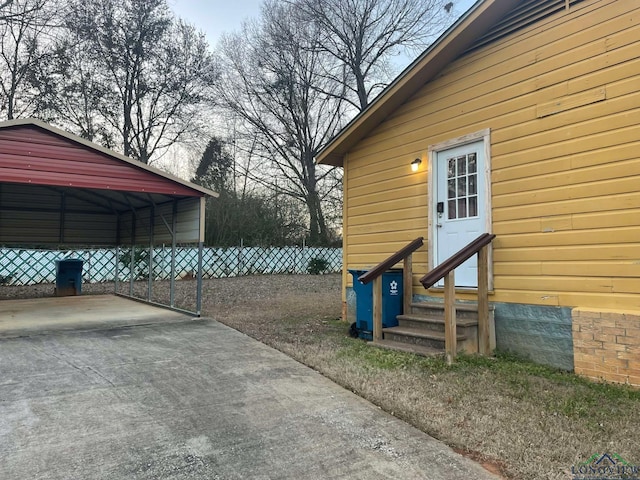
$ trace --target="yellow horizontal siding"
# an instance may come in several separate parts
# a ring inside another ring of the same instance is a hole
[[[640,218],[640,208],[625,210],[596,212],[568,215],[558,215],[506,222],[499,222],[494,224],[493,232],[501,238],[505,235],[522,233],[549,232],[561,230],[577,230],[598,229],[615,227],[619,227],[623,228],[628,226],[631,218]]]
[[[349,268],[353,268],[354,265],[369,269],[373,267],[379,263],[383,260],[388,257],[387,251],[381,249],[375,252],[368,253],[364,252],[360,253],[356,247],[353,252],[350,252],[350,259]],[[396,251],[403,245],[399,245],[396,249],[391,252]],[[402,262],[397,265],[401,266]],[[426,265],[426,261],[422,263]]]
[[[609,277],[613,278],[636,277],[640,277],[640,261],[636,260],[620,261],[605,261],[584,260],[580,261],[554,261],[504,262],[494,262],[494,274],[501,276],[511,276],[515,275],[534,276],[546,275],[555,276],[586,277]]]
[[[524,205],[529,205],[533,202],[540,203],[555,203],[567,200],[595,197],[594,192],[599,196],[630,193],[637,191],[640,184],[640,175],[623,177],[627,172],[621,167],[621,177],[599,181],[592,181],[574,184],[560,183],[549,188],[537,188],[522,192],[496,195],[493,204],[494,208]],[[640,162],[634,161],[629,167],[629,172],[640,171]],[[545,187],[546,178],[541,178],[537,182],[531,181],[530,186]],[[593,175],[589,179],[599,178],[593,172],[587,172]]]
[[[493,217],[496,224],[506,221],[513,220],[521,220],[525,218],[542,218],[550,214],[561,215],[578,213],[605,212],[620,210],[635,209],[640,207],[640,192],[634,192],[625,194],[618,194],[614,196],[601,196],[595,195],[589,198],[567,200],[555,202],[551,204],[544,204],[532,203],[528,205],[521,205],[512,207],[496,208],[493,209]],[[634,221],[629,218],[629,222]]]
[[[590,277],[566,277],[540,276],[533,280],[528,276],[499,276],[494,279],[495,285],[495,290],[507,289],[514,290],[529,290],[534,289],[555,292],[561,291],[572,292],[612,292],[612,279],[598,277],[594,278]]]
[[[426,191],[424,191],[423,195],[414,196],[409,198],[403,198],[388,200],[375,199],[375,203],[372,198],[371,203],[358,206],[351,206],[351,201],[349,201],[348,214],[356,216],[363,215],[370,215],[370,222],[376,223],[375,214],[382,212],[391,212],[400,210],[404,208],[411,208],[426,205]]]
[[[530,135],[509,141],[496,142],[493,154],[497,157],[502,157],[510,166],[514,164],[510,154],[521,154],[519,158],[528,163],[527,153],[536,149],[554,149],[553,156],[557,156],[560,148],[566,148],[564,144],[573,151],[580,151],[591,150],[598,147],[598,136],[612,132],[616,132],[630,126],[634,120],[640,120],[640,95],[634,95],[624,99],[620,102],[618,114],[603,115],[603,106],[600,102],[587,107],[582,107],[576,111],[557,114],[555,118],[566,115],[568,126]],[[583,122],[579,122],[577,116],[578,111],[583,109],[590,120]],[[571,142],[581,142],[580,150]],[[496,169],[502,166],[499,161]],[[638,137],[631,136],[631,141]]]
[[[417,127],[415,121],[417,117],[432,117],[437,114],[436,124],[452,119],[469,124],[459,116],[489,108],[501,108],[508,112],[520,112],[527,104],[534,106],[538,103],[550,100],[564,94],[572,93],[569,89],[569,82],[563,73],[561,77],[557,72],[559,63],[563,66],[570,66],[581,61],[585,62],[586,75],[603,74],[590,66],[598,53],[605,54],[610,45],[618,46],[635,40],[626,30],[617,35],[626,36],[626,40],[617,42],[609,37],[612,33],[597,25],[581,33],[597,37],[600,46],[596,48],[593,40],[586,45],[582,35],[575,39],[562,36],[550,44],[539,45],[540,40],[547,41],[549,31],[544,31],[544,38],[530,39],[524,44],[517,43],[496,52],[494,56],[485,58],[463,70],[456,71],[455,81],[448,82],[448,76],[428,85],[422,97],[418,94],[415,99],[361,143],[359,148],[394,137],[398,126],[408,131]],[[635,46],[630,44],[629,49],[601,58],[600,62],[609,67],[614,64],[636,59]],[[603,84],[591,85],[576,81],[579,76],[572,72],[571,77],[573,94],[577,89],[576,85],[583,84],[585,89]],[[616,29],[629,26],[628,18],[615,17]],[[566,57],[559,61],[555,57],[573,45],[578,48],[566,53]],[[544,77],[550,88],[544,89],[540,83]],[[496,65],[494,57],[502,57],[500,63]],[[489,112],[489,117],[496,121],[495,115]],[[510,104],[505,104],[506,100],[511,100]],[[552,79],[557,75],[558,81]]]
[[[432,136],[433,142],[448,139],[451,132],[468,126],[481,124],[486,127],[486,120],[491,119],[491,126],[494,137],[494,148],[499,148],[501,139],[501,129],[506,128],[512,129],[514,125],[531,122],[541,126],[546,122],[539,122],[536,116],[536,104],[555,98],[566,91],[566,84],[555,85],[553,90],[540,91],[536,90],[530,95],[524,95],[518,83],[519,79],[505,75],[499,78],[509,82],[501,89],[496,89],[491,82],[483,83],[467,93],[469,100],[460,107],[455,106],[443,111],[434,111],[434,104],[412,112],[405,124],[386,132],[379,138],[375,135],[369,137],[369,141],[377,138],[378,142],[368,146],[364,141],[353,153],[356,158],[363,155],[371,161],[379,161],[375,153],[389,156],[389,152],[408,154],[423,144],[426,136]],[[625,56],[615,60],[621,62],[628,60],[635,61],[636,68],[640,68],[636,59],[635,47],[625,52]],[[607,95],[612,96],[624,94],[624,90],[620,91],[614,89]],[[607,75],[602,78],[613,83],[617,78]],[[629,81],[626,88],[633,88],[633,81]],[[619,75],[629,75],[625,70],[620,70]],[[509,138],[513,138],[515,132],[507,132]],[[494,157],[502,153],[498,150],[493,152]],[[534,133],[531,124],[528,133]],[[549,120],[558,121],[552,115]],[[471,75],[472,82],[478,81]],[[477,104],[476,109],[470,102]],[[489,95],[485,90],[492,90]],[[527,132],[521,132],[520,137]]]
[[[354,255],[355,261],[357,263],[373,266],[379,263],[387,257],[387,252],[394,252],[402,248],[407,242],[390,242],[386,243],[381,243],[373,245],[351,245],[350,255]],[[424,259],[419,254],[415,253],[417,262],[421,261],[421,257],[425,264],[426,262],[426,252],[424,252]],[[377,256],[380,255],[385,255],[379,259]]]
[[[600,245],[612,243],[618,244],[629,243],[637,243],[640,239],[640,226],[636,226],[614,229],[604,229],[560,231],[545,233],[517,234],[518,235],[501,235],[499,242],[499,246],[503,248],[523,248],[547,246],[582,245]]]
[[[499,297],[501,302],[514,303],[532,304],[554,306],[574,306],[591,307],[601,309],[637,310],[640,306],[640,301],[637,294],[631,294],[617,293],[613,296],[610,291],[605,293],[593,292],[574,292],[554,291],[556,292],[545,291],[529,290],[525,291],[504,289],[493,297]],[[473,295],[462,296],[472,301]]]
[[[456,60],[351,150],[345,166],[347,181],[345,213],[349,218],[345,232],[347,265],[373,266],[417,236],[427,237],[427,196],[426,153],[428,146],[486,128],[491,128],[492,229],[497,235],[493,248],[494,284],[493,301],[556,305],[628,308],[640,306],[640,158],[640,56],[640,6],[633,2],[584,0],[567,15],[564,11]],[[414,255],[414,291],[420,294],[416,279],[427,271],[426,246]],[[422,172],[409,174],[409,163],[416,157],[423,158]]]
[[[442,84],[459,83],[460,70],[473,72],[488,68],[495,69],[500,73],[506,73],[522,67],[523,57],[529,62],[540,62],[617,32],[629,28],[629,23],[622,18],[629,9],[628,5],[622,5],[622,2],[610,2],[606,4],[591,2],[579,13],[573,10],[572,16],[575,21],[567,22],[565,15],[557,15],[550,21],[545,21],[526,29],[516,32],[508,38],[492,44],[467,56],[449,66],[445,81],[428,85],[418,94],[427,99]],[[544,35],[543,43],[538,37]]]
[[[409,177],[399,178],[372,183],[370,186],[353,187],[350,192],[353,206],[356,206],[368,203],[374,198],[376,199],[391,200],[399,198],[405,198],[409,196],[423,194],[424,183],[419,183],[413,180],[418,176],[407,176]]]
[[[497,156],[547,143],[554,143],[565,140],[572,134],[577,134],[585,136],[612,128],[604,129],[598,123],[601,119],[606,118],[610,121],[621,121],[618,117],[633,114],[632,110],[640,108],[640,97],[638,99],[637,84],[640,73],[640,58],[632,62],[634,75],[615,83],[606,83],[606,88],[602,87],[607,101],[596,99],[590,103],[548,116],[544,121],[534,118],[527,122],[511,125],[496,132],[495,142],[500,145],[500,149],[495,152]]]
[[[577,245],[559,246],[507,248],[502,247],[498,244],[493,251],[494,263],[505,262],[544,261],[563,261],[567,262],[576,261],[605,261],[634,260],[638,259],[640,250],[640,243],[633,243],[621,244],[615,243],[587,245]]]
[[[370,181],[375,181],[382,178],[386,178],[400,177],[406,175],[409,167],[408,162],[402,162],[404,155],[386,155],[377,160],[370,158],[365,159],[359,158],[355,158],[349,162],[353,165],[350,168],[349,174],[352,181],[355,182],[354,186],[359,186]],[[420,152],[414,152],[416,155]]]
[[[640,142],[616,147],[614,152],[610,150],[605,152],[601,150],[587,152],[580,158],[573,157],[564,162],[568,170],[548,172],[544,174],[538,173],[540,169],[528,164],[516,173],[511,168],[512,178],[506,179],[505,170],[500,170],[500,176],[496,173],[493,177],[492,189],[494,195],[499,196],[536,189],[578,184],[598,179],[603,180],[640,174],[640,166],[637,161],[637,156],[640,149]],[[603,164],[603,158],[617,158],[617,162]],[[503,181],[496,181],[498,176]],[[580,169],[581,165],[587,165]]]
[[[379,221],[374,224],[369,224],[354,226],[352,225],[350,229],[350,235],[352,235],[355,241],[356,237],[361,237],[365,234],[369,235],[379,233],[383,233],[388,238],[388,232],[396,232],[411,236],[410,240],[422,235],[420,235],[420,228],[416,228],[416,223],[415,219],[406,219],[404,220],[397,220],[384,222]]]
[[[376,168],[374,169],[370,166],[372,173],[367,174],[364,167],[358,171],[354,171],[350,173],[351,177],[351,181],[349,187],[350,189],[363,188],[370,188],[374,184],[394,179],[400,179],[405,177],[409,171],[410,167],[408,162],[403,162],[403,163],[394,168],[383,170]],[[403,160],[399,160],[398,163]]]
[[[551,54],[544,51],[545,45],[531,40],[543,31],[547,45],[552,45],[560,41],[566,50],[585,43],[601,36],[599,31],[592,31],[602,29],[603,32],[611,32],[619,30],[611,27],[610,22],[617,21],[624,14],[628,12],[628,6],[624,6],[619,2],[604,4],[596,2],[585,3],[572,7],[572,16],[579,21],[566,22],[564,15],[556,15],[553,19],[542,22],[531,27],[515,32],[507,38],[490,44],[469,54],[448,66],[445,70],[446,77],[442,83],[454,83],[459,75],[458,70],[472,70],[478,66],[504,67],[505,63],[517,58],[527,52],[536,52],[540,59],[546,58]],[[424,87],[419,94],[425,97],[438,88],[439,84],[432,83]],[[505,51],[510,53],[509,58],[501,54]],[[628,24],[624,24],[622,28],[628,28]],[[589,16],[597,15],[596,20]],[[563,28],[556,28],[559,24]]]
[[[368,214],[354,215],[350,216],[350,226],[355,227],[361,225],[369,225],[372,223],[388,222],[389,221],[410,219],[423,218],[426,214],[427,209],[426,198],[418,199],[421,203],[417,206],[401,208],[400,210],[387,211]],[[351,211],[348,208],[347,211]]]

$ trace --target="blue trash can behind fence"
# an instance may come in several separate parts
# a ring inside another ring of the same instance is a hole
[[[56,296],[67,296],[80,295],[82,290],[82,277],[83,261],[79,259],[65,259],[63,260],[56,260],[56,287],[55,292]]]
[[[382,274],[382,324],[383,328],[387,328],[397,326],[398,322],[396,316],[403,313],[403,274],[402,270],[393,269],[387,271]],[[358,281],[358,277],[367,272],[367,270],[353,270],[349,270],[353,278],[353,288],[356,294],[356,327],[359,337],[368,340],[372,340],[373,336],[373,281],[367,284],[363,284]]]

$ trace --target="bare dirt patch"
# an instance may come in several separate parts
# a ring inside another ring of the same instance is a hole
[[[463,357],[451,368],[440,359],[427,359],[409,354],[380,350],[347,335],[348,326],[339,320],[341,305],[339,275],[310,276],[296,275],[275,275],[206,280],[203,287],[203,313],[276,348],[319,371],[333,380],[442,441],[482,464],[489,470],[507,479],[572,479],[571,467],[598,453],[613,452],[634,465],[640,464],[640,452],[637,433],[640,429],[640,392],[625,387],[613,387],[587,382],[570,374],[535,365],[502,355],[495,359]],[[0,298],[51,295],[52,286],[0,287]],[[177,282],[176,301],[182,308],[193,309],[195,305],[195,281]],[[154,283],[153,300],[168,303],[168,282]],[[113,291],[113,285],[84,285],[84,293],[108,293]],[[144,293],[145,283],[134,285],[136,291]]]

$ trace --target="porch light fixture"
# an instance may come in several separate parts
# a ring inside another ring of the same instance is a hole
[[[417,172],[419,168],[419,167],[422,162],[420,158],[417,158],[411,162],[411,168],[412,172]]]

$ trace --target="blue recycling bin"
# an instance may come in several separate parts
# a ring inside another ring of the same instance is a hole
[[[56,296],[67,296],[80,295],[82,290],[82,277],[83,261],[79,259],[65,259],[63,260],[56,260],[56,287],[55,292]]]
[[[397,316],[403,313],[403,273],[401,269],[394,269],[386,271],[382,275],[382,324],[383,328],[393,327],[398,325]],[[356,294],[356,327],[359,337],[368,340],[372,340],[373,336],[373,281],[367,284],[363,284],[358,281],[358,277],[365,273],[366,270],[350,270],[349,271],[353,278],[353,288]]]

